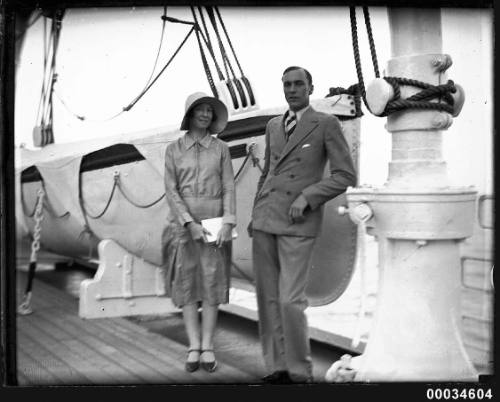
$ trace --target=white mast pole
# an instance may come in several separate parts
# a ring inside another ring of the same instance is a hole
[[[459,242],[472,234],[475,194],[474,188],[449,187],[445,162],[442,158],[442,131],[449,128],[453,119],[450,114],[436,110],[407,109],[388,116],[386,128],[392,135],[392,159],[389,164],[388,181],[382,188],[350,188],[347,193],[350,214],[354,221],[361,205],[371,207],[373,216],[367,223],[370,233],[378,237],[380,278],[374,323],[354,381],[477,381],[477,374],[464,348],[461,335],[460,294],[461,288]],[[413,79],[434,85],[447,83],[446,69],[451,65],[451,57],[442,54],[441,13],[438,9],[389,8],[392,53],[387,68],[387,76]],[[368,88],[367,96],[375,105],[382,94],[375,85]],[[418,88],[406,86],[401,89],[403,99],[421,90]]]

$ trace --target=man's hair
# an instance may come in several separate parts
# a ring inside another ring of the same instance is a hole
[[[305,68],[297,66],[290,66],[285,69],[283,73],[283,76],[290,71],[297,70],[302,70],[304,71],[308,81],[309,85],[312,86],[312,77],[308,70],[305,69]]]

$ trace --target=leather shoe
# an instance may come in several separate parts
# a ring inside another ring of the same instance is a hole
[[[197,370],[200,366],[199,356],[197,361],[186,361],[185,366],[185,370],[188,372],[193,372]],[[189,349],[188,352],[188,357],[191,352],[196,352],[200,353],[201,351],[198,349]]]
[[[205,361],[201,361],[200,365],[205,371],[210,372],[210,373],[215,371],[217,366],[217,362],[215,359],[212,361],[207,362]],[[200,352],[203,354],[205,352],[212,352],[213,354],[213,349],[204,349]]]
[[[265,383],[272,384],[289,384],[293,383],[287,371],[281,370],[280,371],[276,371],[262,378],[262,379]]]

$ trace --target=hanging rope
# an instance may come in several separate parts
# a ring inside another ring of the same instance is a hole
[[[241,66],[227,31],[223,20],[219,11],[219,7],[215,6],[215,10],[220,23],[222,28],[224,32],[228,43],[232,52],[234,58],[240,71],[241,78],[247,90],[250,100],[251,105],[255,105],[256,101],[250,83],[248,79],[245,75]],[[242,105],[246,107],[246,104]]]
[[[160,42],[153,68],[150,77],[148,78],[147,83],[141,92],[126,106],[120,111],[110,117],[102,119],[90,119],[82,115],[73,112],[67,105],[59,94],[56,95],[66,109],[77,118],[82,121],[101,122],[108,122],[118,117],[122,114],[131,110],[135,105],[149,90],[168,67],[184,45],[189,37],[196,28],[195,23],[184,21],[173,18],[166,15],[167,7],[164,5],[163,14],[161,17],[162,21],[162,29],[160,38]],[[176,50],[159,73],[152,79],[157,65],[164,38],[165,26],[166,21],[191,25],[192,27]]]
[[[165,193],[158,198],[154,201],[150,203],[141,205],[130,198],[123,189],[120,180],[120,176],[118,172],[115,172],[113,180],[113,186],[111,190],[105,206],[99,214],[93,215],[90,214],[85,206],[82,194],[81,197],[82,203],[81,203],[84,214],[92,219],[98,219],[102,217],[106,213],[110,206],[116,190],[117,188],[120,192],[129,203],[138,208],[146,209],[151,207],[160,202],[163,198],[167,197]]]
[[[198,6],[198,10],[202,23],[204,34],[203,33],[200,26],[200,34],[204,41],[205,45],[209,51],[213,61],[220,81],[224,81],[225,78],[215,55],[211,41],[208,29],[206,25],[202,7]],[[192,7],[192,11],[194,19],[198,27],[199,27],[198,21],[196,15],[194,11],[194,7]]]
[[[235,109],[239,109],[239,104],[237,96],[233,86],[233,81],[236,86],[242,100],[242,102],[245,98],[241,84],[236,78],[235,74],[226,52],[219,33],[214,13],[213,8],[209,6],[205,7],[206,10],[217,38],[218,43],[223,62],[226,72],[226,78],[227,76],[226,84],[230,93],[234,108]],[[230,77],[229,70],[234,78],[232,80]]]
[[[410,108],[415,109],[444,111],[453,115],[455,102],[451,94],[456,92],[456,88],[453,81],[449,80],[446,84],[436,86],[419,81],[411,79],[395,77],[383,77],[383,79],[391,85],[394,91],[394,97],[387,104],[384,111],[376,116],[387,116],[393,113]],[[372,114],[366,100],[366,94],[360,58],[358,41],[356,15],[355,6],[349,7],[350,13],[352,40],[355,63],[358,80],[358,88],[365,105]],[[368,7],[364,6],[363,11],[374,71],[376,79],[380,77],[376,52],[371,25]],[[405,85],[417,87],[423,90],[405,99],[401,99],[400,85]],[[436,99],[440,102],[430,102]]]
[[[90,218],[95,220],[100,218],[105,214],[109,207],[113,198],[116,189],[118,185],[118,177],[120,177],[116,175],[115,174],[112,188],[104,209],[99,214],[95,215],[91,215],[86,208],[84,203],[83,200],[83,194],[80,194],[81,196],[82,203],[81,203],[83,211],[84,211],[84,215],[90,217]]]
[[[153,80],[131,103],[127,106],[123,108],[123,111],[129,111],[145,94],[148,91],[170,64],[178,53],[189,37],[195,29],[194,25],[188,33],[169,60],[166,64]]]
[[[41,228],[41,224],[43,220],[43,205],[45,193],[41,187],[38,191],[38,196],[35,213],[35,223],[32,242],[30,259],[27,282],[25,292],[21,303],[18,308],[18,313],[22,315],[32,314],[32,311],[30,304],[32,293],[32,286],[37,265],[37,254],[40,248]]]
[[[44,70],[40,101],[37,113],[36,126],[38,129],[37,133],[40,137],[35,139],[35,145],[40,146],[44,146],[54,142],[52,125],[53,121],[53,98],[54,86],[57,80],[56,67],[56,59],[62,23],[62,19],[64,14],[64,10],[56,10],[50,16],[52,21],[51,25],[50,34],[47,33],[47,18],[44,18]],[[50,37],[47,42],[47,35]]]
[[[127,201],[133,205],[138,208],[142,208],[144,209],[149,208],[160,202],[162,199],[166,197],[166,193],[165,193],[159,197],[159,198],[152,202],[148,204],[141,205],[130,199],[128,195],[123,191],[122,186],[119,180],[117,180],[118,184],[118,188],[121,193],[125,198]]]
[[[363,11],[365,23],[367,31],[367,35],[368,37],[370,50],[372,58],[372,62],[374,69],[375,77],[380,77],[379,69],[378,64],[375,46],[372,30],[371,25],[371,23],[369,11],[367,6],[363,6]]]
[[[167,6],[164,6],[163,14],[161,17],[162,21],[162,25],[159,44],[158,49],[156,56],[151,73],[145,85],[143,91],[149,85],[156,69],[161,51],[162,46],[164,38],[165,31],[167,18]]]
[[[359,50],[357,30],[356,11],[354,6],[349,7],[350,14],[351,28],[352,42],[354,53],[355,64],[358,80],[360,93],[366,107],[370,110],[368,105],[366,101],[366,92],[362,73],[362,69]]]
[[[50,203],[46,195],[46,201],[44,201],[43,206],[44,210],[50,213],[53,217],[58,219],[66,217],[70,215],[69,210],[62,214],[58,215],[53,207]],[[34,207],[32,211],[28,213],[25,201],[24,194],[23,186],[21,185],[20,193],[21,203],[22,209],[25,216],[30,218],[34,217],[38,203],[36,201]],[[41,189],[47,194],[45,187],[44,181],[41,181]]]
[[[218,92],[215,85],[211,72],[210,68],[208,64],[200,37],[201,33],[194,9],[194,7],[191,7],[192,14],[197,28],[196,31],[196,35],[201,58],[206,77],[214,97],[219,98]],[[219,71],[219,77],[221,73],[217,65],[217,71]],[[212,53],[210,54],[214,57]]]
[[[244,160],[241,165],[234,177],[234,180],[237,181],[243,170],[249,159],[250,160],[251,158],[254,167],[258,167],[261,172],[263,171],[263,170],[259,163],[259,159],[255,155],[254,151],[256,144],[252,143],[248,146],[248,150]]]

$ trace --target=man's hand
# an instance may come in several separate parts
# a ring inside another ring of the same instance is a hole
[[[250,221],[247,227],[247,232],[249,236],[249,237],[253,237],[253,230],[252,221]]]
[[[211,233],[205,229],[202,225],[195,222],[189,222],[187,225],[189,231],[193,240],[197,241],[201,241],[205,243],[207,243],[207,235],[211,235]]]
[[[216,244],[217,247],[222,247],[223,243],[223,242],[227,242],[232,240],[232,225],[227,223],[223,224],[217,235]]]
[[[289,216],[291,223],[299,223],[304,221],[304,217],[303,213],[305,209],[308,205],[307,199],[305,198],[303,194],[300,194],[294,201],[290,207],[289,212]]]

